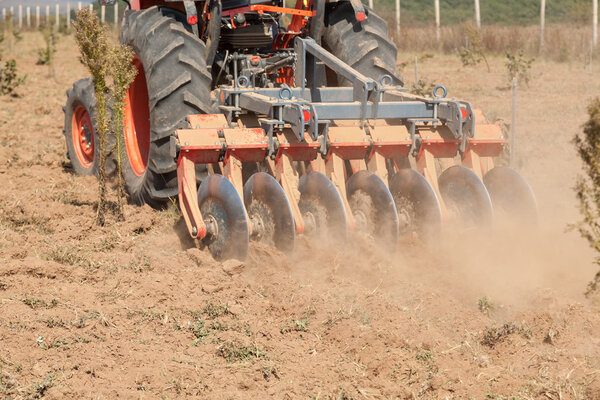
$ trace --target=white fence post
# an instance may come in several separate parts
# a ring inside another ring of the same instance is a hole
[[[101,8],[101,22],[104,23],[105,23],[105,16],[106,6],[102,5]]]
[[[598,0],[593,0],[593,44],[594,48],[597,44],[598,40]]]
[[[479,30],[481,27],[481,23],[480,6],[480,2],[479,0],[475,0],[475,13],[476,25]]]
[[[19,5],[18,8],[18,26],[19,30],[21,30],[23,25],[23,9],[22,5]]]
[[[45,20],[45,24],[50,24],[50,7],[48,4],[46,7],[46,12],[45,16],[46,16]]]
[[[517,78],[513,76],[512,83],[512,111],[511,128],[510,139],[510,146],[509,163],[510,167],[514,168],[515,164],[515,157],[516,127],[517,102]]]
[[[435,12],[436,32],[436,40],[439,42],[441,38],[440,25],[440,4],[439,0],[435,0]]]
[[[373,0],[368,0],[368,4],[371,9],[373,9],[374,5],[373,4]]]
[[[79,0],[77,8],[79,12],[82,8],[82,2],[80,1]]]
[[[401,4],[400,0],[395,0],[396,11],[395,15],[396,19],[396,33],[399,39],[401,32],[400,25],[401,21],[400,16],[401,18]]]
[[[92,13],[93,11],[93,4],[89,4],[89,9]]]
[[[2,8],[2,20],[5,21],[6,21],[6,9],[4,8]]]
[[[58,3],[56,5],[55,13],[56,11],[55,20],[55,24],[57,29],[59,28],[59,24],[60,18],[59,20],[60,14],[60,7]]]
[[[118,32],[119,26],[119,10],[118,1],[116,1],[114,7],[114,20],[115,28]]]
[[[26,9],[26,23],[28,28],[31,28],[31,10],[29,6],[27,6]]]
[[[68,32],[70,28],[70,12],[71,14],[70,2],[67,2],[66,11],[66,28]]]
[[[39,28],[40,24],[40,6],[36,6],[36,28]]]
[[[541,50],[544,46],[544,39],[545,33],[544,35],[545,27],[545,18],[546,0],[541,0],[540,17],[540,48]]]

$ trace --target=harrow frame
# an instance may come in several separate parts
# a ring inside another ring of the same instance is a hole
[[[221,86],[216,93],[221,114],[194,115],[187,116],[191,128],[176,130],[179,154],[177,168],[180,207],[191,237],[201,239],[212,233],[204,220],[198,205],[195,164],[206,164],[212,174],[218,164],[222,175],[232,183],[241,199],[244,195],[242,162],[263,162],[283,189],[291,207],[296,231],[301,235],[307,228],[298,204],[300,200],[298,162],[302,171],[320,171],[332,181],[343,199],[348,229],[357,227],[346,196],[346,180],[351,174],[361,170],[372,171],[389,187],[389,173],[412,166],[426,178],[438,197],[443,216],[446,212],[437,179],[435,159],[460,157],[462,164],[473,170],[480,180],[494,165],[493,158],[501,153],[505,141],[500,126],[485,124],[482,113],[474,110],[468,102],[446,98],[446,89],[440,85],[434,89],[432,98],[410,95],[404,87],[388,85],[392,78],[384,75],[379,82],[364,76],[321,47],[313,39],[296,37],[295,42],[295,87],[263,88],[249,87],[250,78],[234,75],[234,86]],[[326,67],[349,80],[353,86],[332,88],[319,86]],[[252,232],[251,222],[247,228]]]

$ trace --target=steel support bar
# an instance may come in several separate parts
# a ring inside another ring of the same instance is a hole
[[[240,94],[239,104],[242,109],[246,110],[288,123],[293,123],[297,121],[287,121],[283,115],[278,115],[277,107],[281,107],[298,105],[313,109],[319,120],[357,120],[362,110],[365,110],[369,118],[378,119],[434,119],[434,105],[419,101],[387,102],[381,102],[376,106],[371,102],[364,104],[357,102],[311,102],[304,100],[293,99],[287,100],[280,99],[263,94],[258,90],[254,92],[244,92]]]

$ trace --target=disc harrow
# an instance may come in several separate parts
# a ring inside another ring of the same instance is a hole
[[[391,85],[392,77],[384,76],[378,81],[366,77],[325,50],[312,39],[296,37],[295,87],[254,88],[244,75],[233,76],[234,85],[218,87],[216,97],[221,114],[188,115],[189,128],[177,130],[179,200],[183,216],[192,237],[205,243],[216,258],[245,258],[249,239],[264,241],[285,252],[293,252],[296,236],[302,234],[336,243],[345,242],[349,230],[370,236],[387,250],[393,250],[401,237],[418,237],[427,242],[437,240],[445,225],[467,228],[492,225],[495,209],[502,209],[507,216],[536,223],[536,205],[532,191],[520,174],[507,167],[495,167],[494,160],[502,152],[505,141],[499,126],[486,123],[482,114],[466,102],[446,98],[446,88],[437,85],[430,97],[412,96],[403,87]],[[316,83],[326,67],[351,82],[352,87],[323,87]],[[196,164],[207,164],[209,176],[196,190]]]

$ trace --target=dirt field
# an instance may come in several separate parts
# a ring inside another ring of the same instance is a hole
[[[580,64],[534,62],[530,86],[520,88],[517,149],[519,168],[537,193],[541,222],[538,232],[496,232],[473,238],[449,238],[433,251],[414,245],[401,247],[396,254],[383,254],[369,239],[354,235],[345,249],[316,246],[301,238],[294,256],[287,257],[269,248],[252,244],[248,261],[217,263],[186,238],[185,229],[173,207],[163,211],[127,206],[127,221],[101,229],[93,226],[96,179],[74,176],[67,167],[62,129],[65,92],[75,79],[86,76],[71,38],[60,37],[54,76],[50,76],[48,67],[35,65],[37,49],[43,47],[42,35],[26,33],[17,50],[7,51],[4,58],[16,57],[20,71],[28,75],[26,85],[18,90],[19,97],[0,97],[0,394],[5,398],[166,398],[247,399],[600,399],[600,303],[584,299],[586,284],[594,276],[593,254],[576,234],[565,229],[578,218],[572,187],[580,166],[570,141],[586,118],[585,105],[600,92],[600,73],[591,74]],[[483,66],[463,69],[457,56],[437,55],[421,64],[420,77],[449,86],[449,95],[468,99],[490,117],[510,121],[510,98],[502,59],[491,59],[491,74]],[[412,83],[413,72],[407,67],[406,82]],[[415,54],[400,54],[399,61],[411,59]]]

